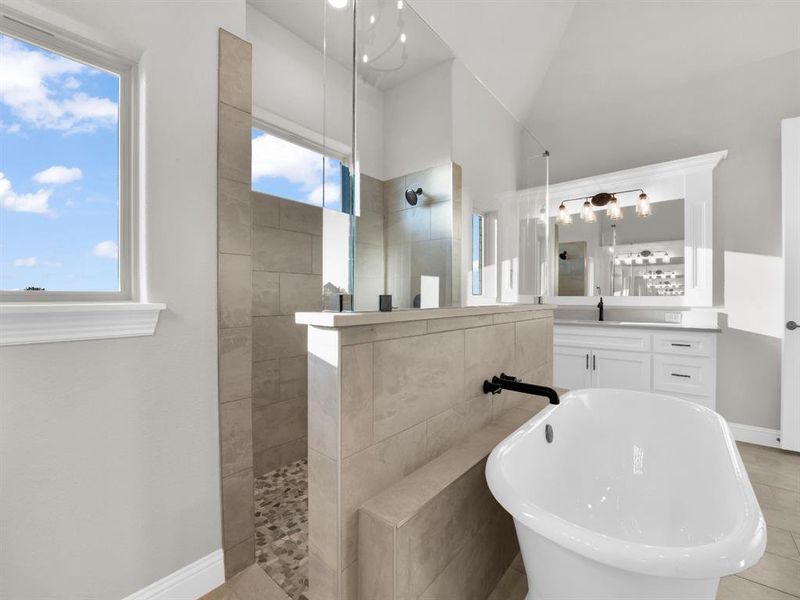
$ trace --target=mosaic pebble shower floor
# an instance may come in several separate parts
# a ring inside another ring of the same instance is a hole
[[[307,600],[308,586],[308,522],[307,461],[302,459],[258,477],[255,481],[256,560],[263,570],[294,600]]]

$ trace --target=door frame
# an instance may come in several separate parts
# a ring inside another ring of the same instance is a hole
[[[781,121],[782,173],[782,208],[783,250],[785,274],[784,301],[784,323],[791,321],[800,322],[800,232],[800,168],[800,116]],[[800,329],[789,331],[784,324],[782,346],[781,393],[781,448],[800,452]]]

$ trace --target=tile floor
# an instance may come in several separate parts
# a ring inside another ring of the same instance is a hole
[[[302,459],[261,476],[255,480],[255,505],[256,561],[269,577],[280,586],[292,600],[307,600],[308,578],[308,552],[307,548],[308,524],[307,460]]]
[[[202,600],[306,600],[307,578],[306,548],[307,534],[307,463],[302,460],[256,479],[257,566],[253,566],[207,596]],[[726,577],[721,581],[717,600],[800,600],[800,455],[754,445],[739,443],[739,449],[768,525],[768,550],[758,565],[736,576]],[[527,583],[522,562],[519,555],[487,600],[523,600],[527,592]]]
[[[767,552],[758,564],[739,575],[722,578],[716,600],[794,600],[800,597],[800,454],[783,452],[779,450],[747,444],[739,443],[738,447],[768,526],[768,541]],[[518,555],[488,600],[523,600],[527,592],[527,583],[522,562]]]

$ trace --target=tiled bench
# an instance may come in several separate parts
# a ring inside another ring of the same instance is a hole
[[[359,571],[359,599],[364,600],[399,600],[436,599],[483,600],[490,594],[519,550],[512,519],[493,498],[486,483],[484,472],[487,457],[498,443],[547,404],[545,399],[528,397],[515,408],[508,409],[495,421],[362,505],[359,511],[358,541]]]

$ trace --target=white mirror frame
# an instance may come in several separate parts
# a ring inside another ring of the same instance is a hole
[[[685,292],[683,296],[662,297],[604,296],[606,306],[677,307],[709,307],[713,305],[713,170],[727,155],[727,150],[549,185],[548,215],[555,215],[560,202],[571,198],[591,196],[600,192],[643,188],[651,199],[656,211],[658,201],[684,199],[685,281]],[[565,306],[594,305],[598,299],[593,296],[545,296],[545,302]],[[635,194],[625,200],[620,199],[623,207],[635,203]],[[549,289],[554,289],[554,274],[551,261]],[[578,217],[579,203],[573,203],[574,217]]]

